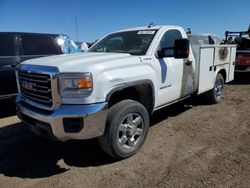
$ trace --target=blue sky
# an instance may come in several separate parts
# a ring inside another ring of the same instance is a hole
[[[193,0],[185,1],[172,0],[174,1],[160,0],[149,1],[145,0],[125,0],[121,1],[117,0],[73,0],[69,1],[63,0],[0,0],[0,31],[44,32],[47,33],[61,33],[66,34],[75,40],[76,38],[76,16],[78,19],[78,37],[80,41],[93,41],[107,33],[126,28],[147,25],[151,22],[162,25],[179,25],[187,29],[189,26],[194,33],[213,33],[223,37],[226,30],[246,30],[250,22],[250,0],[244,0],[233,1],[227,0],[216,0],[198,1]]]

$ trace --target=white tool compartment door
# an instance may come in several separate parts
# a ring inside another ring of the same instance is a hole
[[[209,48],[201,47],[200,50],[200,61],[199,80],[199,88],[198,93],[202,93],[211,89],[214,87],[214,82],[215,74],[213,66],[214,58],[214,48]]]
[[[215,57],[214,66],[222,65],[227,64],[229,63],[230,59],[230,49],[229,47],[225,45],[220,45],[222,46],[216,46],[215,49]]]
[[[229,65],[230,63],[229,70],[229,76],[228,81],[232,81],[234,78],[235,65],[236,53],[236,47],[231,47],[230,50],[231,48],[230,53],[230,60]]]

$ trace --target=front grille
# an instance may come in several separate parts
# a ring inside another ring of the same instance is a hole
[[[23,71],[19,71],[18,74],[20,89],[22,96],[26,98],[30,101],[32,101],[38,104],[49,107],[50,109],[53,105],[52,95],[51,82],[51,78],[49,74],[31,73],[33,72]]]

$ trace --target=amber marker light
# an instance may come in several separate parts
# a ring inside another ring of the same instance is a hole
[[[91,77],[86,77],[84,78],[78,79],[77,81],[78,85],[78,89],[88,89],[93,87],[93,81]]]

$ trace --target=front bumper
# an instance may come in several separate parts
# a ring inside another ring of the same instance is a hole
[[[71,139],[87,139],[97,137],[103,134],[105,129],[106,120],[107,114],[107,102],[85,105],[62,105],[54,111],[50,112],[38,109],[31,106],[25,103],[18,97],[16,101],[17,103],[17,114],[20,119],[25,123],[29,125],[32,131],[38,134],[55,139],[62,141],[65,141]],[[65,125],[68,121],[65,120],[72,120],[82,125],[79,130],[70,131],[66,130],[71,128],[67,125],[67,129],[65,129]]]

